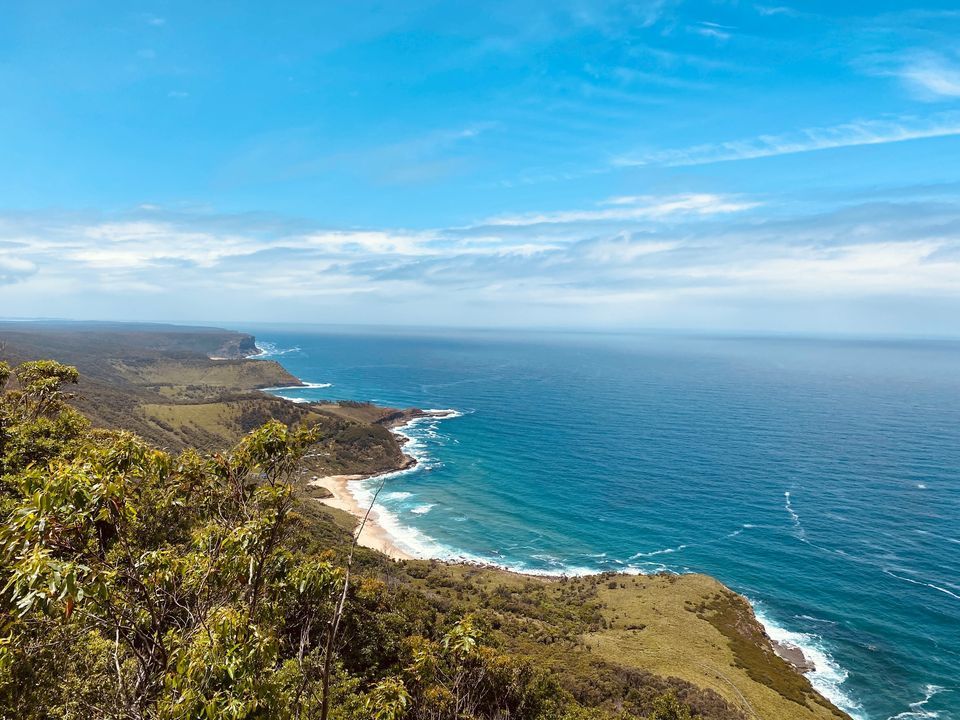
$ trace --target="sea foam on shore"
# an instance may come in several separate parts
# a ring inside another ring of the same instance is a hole
[[[769,637],[779,644],[799,648],[805,659],[814,666],[814,670],[804,673],[816,690],[856,720],[868,720],[861,712],[861,705],[846,694],[842,686],[848,675],[847,671],[837,663],[824,645],[823,639],[816,634],[791,631],[781,626],[770,617],[762,602],[747,598],[753,608],[756,618],[763,626]]]

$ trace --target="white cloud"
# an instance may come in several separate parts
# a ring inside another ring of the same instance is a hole
[[[960,97],[960,65],[956,64],[941,56],[925,54],[913,57],[894,73],[910,87],[926,98],[931,99],[953,98]]]
[[[712,22],[701,22],[688,27],[689,31],[699,35],[720,41],[724,41],[729,40],[732,36],[732,31],[737,28]]]
[[[25,279],[37,271],[37,267],[34,262],[21,258],[10,256],[4,253],[0,252],[0,285],[12,284]]]
[[[773,6],[755,5],[754,8],[761,16],[775,16],[779,15],[790,16],[797,16],[799,13],[792,8],[785,6]]]
[[[808,128],[795,133],[783,135],[767,135],[735,141],[697,145],[684,148],[654,151],[618,157],[612,162],[616,166],[659,166],[676,167],[702,165],[723,162],[771,157],[839,148],[882,144],[960,135],[960,113],[942,113],[926,119],[906,118],[856,121],[829,127]]]
[[[637,220],[660,220],[683,215],[704,216],[739,212],[757,207],[759,203],[721,195],[703,193],[699,194],[684,194],[666,197],[646,196],[626,196],[616,197],[603,201],[601,205],[615,206],[602,209],[562,211],[498,217],[485,221],[487,225],[524,226],[552,223],[569,223]]]
[[[763,317],[771,304],[833,303],[838,309],[875,298],[925,298],[943,308],[960,307],[960,204],[946,199],[844,206],[824,215],[785,216],[785,208],[761,206],[754,198],[707,193],[663,196],[629,195],[610,197],[591,208],[529,214],[471,227],[420,230],[303,228],[302,223],[269,217],[172,212],[156,207],[110,218],[0,216],[0,306],[17,315],[62,314],[64,306],[77,316],[188,319],[320,321],[464,322],[492,325],[538,321],[554,324],[639,321],[662,325],[708,317],[723,303],[740,303],[750,318]]]

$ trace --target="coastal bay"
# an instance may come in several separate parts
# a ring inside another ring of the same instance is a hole
[[[950,633],[957,595],[956,496],[956,406],[960,397],[956,343],[804,339],[485,333],[389,333],[333,328],[294,332],[253,327],[262,343],[294,374],[330,387],[284,392],[289,398],[372,399],[382,404],[457,408],[462,418],[416,426],[410,431],[422,470],[390,480],[379,504],[401,544],[423,556],[485,564],[556,577],[608,573],[706,572],[749,598],[772,639],[803,651],[813,685],[854,717],[884,720],[923,702],[924,711],[948,716],[956,695],[949,692],[960,658],[933,639]]]

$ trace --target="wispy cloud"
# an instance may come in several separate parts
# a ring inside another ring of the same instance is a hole
[[[725,41],[730,39],[732,35],[730,31],[732,28],[714,23],[706,22],[702,22],[694,25],[688,26],[688,30],[693,33],[720,41]]]
[[[602,201],[599,205],[610,206],[597,209],[575,210],[496,217],[486,221],[483,225],[502,226],[526,226],[544,224],[558,224],[634,220],[662,220],[684,216],[706,216],[739,212],[757,207],[759,203],[729,196],[703,193],[705,194],[685,194],[665,197],[647,196],[619,196]]]
[[[795,17],[800,15],[801,13],[793,8],[786,6],[776,6],[754,5],[755,10],[762,16],[784,16]]]
[[[943,308],[960,308],[960,202],[942,198],[892,202],[886,199],[842,205],[829,212],[794,215],[761,205],[756,198],[701,193],[669,196],[631,195],[610,197],[589,208],[495,218],[472,227],[417,230],[374,228],[350,230],[316,227],[278,217],[173,211],[150,205],[113,217],[0,215],[0,307],[31,308],[31,314],[60,314],[66,305],[80,314],[117,316],[118,308],[140,317],[198,319],[198,311],[224,319],[282,318],[293,321],[335,317],[340,321],[446,322],[588,324],[601,312],[606,323],[701,324],[718,308],[730,306],[755,321],[758,307],[831,303],[835,311],[876,298],[925,298]]]
[[[786,135],[765,135],[746,139],[620,156],[614,159],[613,166],[659,166],[676,167],[702,165],[723,162],[754,159],[857,146],[874,145],[960,135],[960,113],[945,113],[922,119],[905,117],[888,120],[862,120],[829,127],[809,128]]]
[[[960,64],[940,55],[926,53],[912,56],[897,69],[893,73],[919,94],[929,99],[955,98],[960,97]]]

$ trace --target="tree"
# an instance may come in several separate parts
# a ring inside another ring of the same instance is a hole
[[[279,717],[305,712],[305,658],[311,648],[311,625],[339,588],[339,573],[326,561],[298,556],[284,546],[292,502],[291,486],[284,482],[307,447],[318,439],[314,431],[271,422],[248,435],[232,452],[205,457],[190,451],[176,459],[123,432],[80,435],[85,427],[63,403],[62,386],[78,377],[74,369],[46,361],[24,364],[14,371],[20,388],[3,395],[4,484],[8,491],[0,533],[2,596],[14,619],[3,626],[0,666],[21,668],[20,672],[39,670],[37,649],[53,623],[93,632],[112,643],[115,697],[103,696],[98,712],[133,717],[189,717],[212,713],[217,717]],[[69,653],[69,648],[51,648],[54,654]]]

